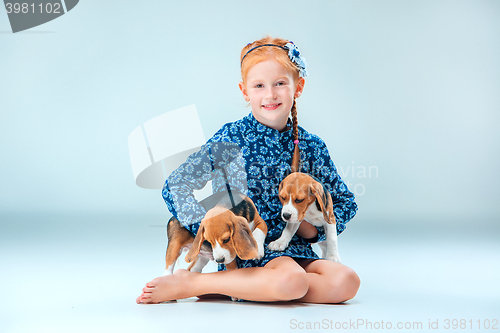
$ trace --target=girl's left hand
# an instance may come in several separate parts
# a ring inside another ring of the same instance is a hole
[[[318,231],[316,227],[309,223],[305,221],[303,221],[299,227],[296,233],[299,236],[306,239],[311,239],[315,238],[318,234]]]

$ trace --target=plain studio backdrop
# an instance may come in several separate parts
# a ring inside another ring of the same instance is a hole
[[[484,305],[484,317],[450,310],[450,319],[492,319],[492,305],[500,299],[498,250],[500,207],[500,158],[500,1],[492,1],[195,1],[80,1],[72,11],[46,24],[13,35],[6,12],[0,12],[0,272],[2,307],[0,323],[8,331],[34,330],[41,325],[54,331],[79,328],[98,322],[102,329],[141,327],[168,313],[161,307],[137,306],[133,303],[143,284],[161,273],[165,241],[164,225],[170,215],[158,190],[146,190],[135,186],[126,141],[132,130],[153,117],[195,103],[207,139],[226,122],[237,120],[250,112],[238,88],[240,50],[248,43],[268,35],[290,39],[297,45],[309,64],[305,90],[298,102],[299,124],[325,141],[340,174],[355,194],[360,210],[339,240],[342,259],[359,273],[364,283],[345,318],[359,318],[358,310],[378,321],[384,318],[375,291],[385,288],[400,319],[417,312],[396,304],[426,293],[426,299],[445,299],[432,317],[424,312],[425,325],[464,295]],[[413,259],[415,265],[402,270],[401,265]],[[205,303],[184,303],[198,306],[198,313]],[[282,328],[290,329],[287,316]],[[105,317],[100,310],[115,313]],[[117,311],[128,314],[123,319]]]

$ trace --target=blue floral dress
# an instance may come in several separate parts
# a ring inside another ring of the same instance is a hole
[[[200,150],[192,155],[168,177],[163,188],[162,195],[170,212],[192,233],[196,235],[200,222],[207,211],[195,198],[192,191],[201,189],[212,179],[212,188],[214,193],[226,190],[228,186],[250,197],[253,201],[260,215],[268,225],[268,233],[265,242],[265,256],[259,260],[237,260],[238,267],[262,267],[272,259],[282,256],[313,259],[319,258],[311,247],[311,243],[295,234],[285,251],[272,251],[267,248],[268,244],[280,237],[286,224],[280,219],[281,205],[278,195],[278,188],[281,181],[289,174],[294,146],[290,118],[288,124],[288,130],[281,132],[260,124],[251,113],[240,120],[226,124],[210,138]],[[337,234],[343,233],[347,222],[353,218],[357,210],[353,195],[339,176],[325,144],[318,136],[309,133],[299,125],[300,171],[315,176],[328,188],[332,196],[334,211],[337,223]],[[318,227],[318,241],[326,240],[324,230]],[[220,143],[227,143],[231,146],[226,146],[222,150]],[[224,265],[219,265],[219,270],[225,270]]]

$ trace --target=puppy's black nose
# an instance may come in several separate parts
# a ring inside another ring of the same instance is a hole
[[[215,259],[216,262],[220,264],[224,262],[225,260],[223,257],[221,258]]]
[[[291,214],[289,213],[283,213],[282,215],[285,220],[289,220],[291,216]]]

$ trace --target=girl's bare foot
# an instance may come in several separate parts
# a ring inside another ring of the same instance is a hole
[[[158,277],[147,283],[145,288],[143,288],[143,293],[135,300],[139,304],[151,304],[186,298],[193,296],[189,292],[189,285],[192,277],[198,273],[188,271],[179,268],[174,274]]]

